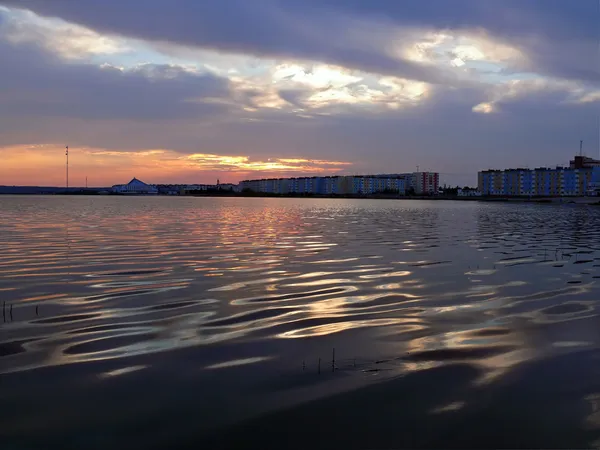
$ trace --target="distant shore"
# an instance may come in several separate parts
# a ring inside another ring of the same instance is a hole
[[[0,186],[0,195],[101,195],[106,196],[179,197],[231,197],[254,198],[281,198],[344,199],[366,199],[399,200],[467,201],[494,202],[533,203],[600,205],[600,198],[594,197],[522,197],[468,196],[444,195],[431,196],[383,194],[362,195],[352,194],[331,195],[317,194],[280,194],[245,192],[236,192],[228,190],[220,190],[199,191],[178,195],[156,194],[149,195],[139,194],[116,194],[111,192],[109,188],[69,188],[43,187],[16,187]]]
[[[219,196],[240,197],[273,198],[305,198],[346,199],[373,199],[396,200],[420,200],[443,201],[467,201],[490,202],[534,203],[575,204],[600,204],[600,198],[590,197],[508,197],[482,196],[464,196],[448,195],[426,196],[412,195],[404,196],[389,194],[359,195],[352,194],[336,195],[302,194],[272,194],[250,193],[216,194],[210,193],[208,194],[188,194],[183,196],[204,197]]]
[[[141,194],[129,193],[125,194],[113,193],[104,189],[85,188],[81,189],[74,188],[64,189],[39,189],[25,188],[17,190],[4,190],[0,186],[0,195],[30,195],[34,196],[38,195],[49,196],[57,195],[61,196],[66,195],[94,195],[128,197],[230,197],[253,198],[298,198],[331,199],[375,199],[398,200],[444,200],[479,201],[507,201],[504,199],[487,197],[464,197],[448,195],[428,196],[411,195],[407,196],[391,194],[375,194],[369,195],[347,194],[336,195],[316,194],[278,194],[247,192],[217,191],[210,191],[179,194]]]

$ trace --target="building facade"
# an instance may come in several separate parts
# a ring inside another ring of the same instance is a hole
[[[428,173],[424,178],[416,177],[412,174],[395,174],[377,175],[310,177],[251,180],[242,181],[239,186],[241,191],[250,191],[260,193],[285,194],[336,195],[371,195],[381,193],[405,195],[407,190],[417,184],[419,189],[413,188],[415,193],[432,194],[437,193],[439,181],[439,174]]]
[[[432,172],[414,172],[411,178],[412,184],[411,186],[414,190],[415,194],[420,195],[433,195],[437,193],[439,189],[439,174]]]
[[[523,169],[491,170],[479,172],[478,177],[478,189],[484,196],[530,196],[547,197],[570,196],[596,196],[600,190],[600,166],[591,165],[587,167],[576,168],[572,167],[567,168],[563,167],[549,168]]]
[[[579,155],[574,157],[574,159],[570,161],[570,168],[574,169],[591,168],[596,167],[600,167],[600,161],[583,155]]]

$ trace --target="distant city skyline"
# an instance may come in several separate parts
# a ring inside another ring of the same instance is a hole
[[[600,158],[600,69],[598,65],[599,0],[500,0],[423,0],[405,1],[263,0],[256,2],[237,0],[179,0],[104,0],[99,10],[97,1],[0,0],[0,58],[3,62],[0,101],[0,185],[65,186],[65,146],[69,146],[69,185],[110,186],[136,178],[152,183],[236,183],[245,179],[410,172],[419,170],[440,172],[440,184],[476,186],[478,171],[497,168],[568,165],[583,139],[585,155]]]

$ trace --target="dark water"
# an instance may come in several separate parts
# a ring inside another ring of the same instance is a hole
[[[5,304],[0,331],[0,448],[272,448],[530,447],[596,447],[600,436],[600,321],[598,313],[600,266],[600,207],[490,204],[473,202],[370,201],[353,200],[65,197],[0,197],[0,299]]]

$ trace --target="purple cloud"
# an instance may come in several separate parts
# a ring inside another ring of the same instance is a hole
[[[260,0],[253,2],[238,0],[205,1],[183,0],[174,3],[169,0],[105,0],[100,7],[94,0],[1,0],[0,4],[32,10],[40,14],[59,17],[100,31],[155,41],[274,57],[290,57],[321,61],[358,69],[401,76],[433,83],[449,83],[453,81],[449,74],[392,56],[385,51],[376,37],[377,23],[387,26],[408,26],[426,29],[449,30],[484,29],[493,37],[521,48],[529,57],[528,64],[517,69],[538,71],[552,75],[598,83],[600,73],[597,62],[597,46],[600,38],[599,5],[596,0],[569,2],[562,0],[508,0],[500,2],[493,0],[436,0],[405,2],[389,0],[374,0],[367,2],[359,0]],[[375,25],[365,32],[362,43],[353,38],[357,24],[368,21]]]

